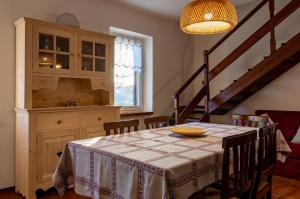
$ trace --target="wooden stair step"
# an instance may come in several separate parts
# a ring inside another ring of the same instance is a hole
[[[196,106],[194,109],[194,111],[205,111],[205,107],[203,106]],[[179,110],[182,110],[187,107],[185,106],[181,106],[180,105]]]
[[[186,118],[185,121],[186,123],[191,122],[199,122],[201,118]]]

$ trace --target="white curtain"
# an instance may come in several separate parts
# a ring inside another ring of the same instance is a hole
[[[123,104],[130,104],[134,99],[135,86],[136,82],[135,81],[136,75],[141,73],[142,69],[142,42],[138,40],[130,38],[123,37],[118,35],[115,40],[115,69],[114,67],[115,75],[115,93],[118,95],[116,99],[119,103]],[[123,93],[129,95],[129,97],[132,92],[132,96],[130,100],[127,99],[127,96],[125,100],[125,96],[122,97]],[[131,101],[129,102],[124,103],[126,102],[124,101]]]

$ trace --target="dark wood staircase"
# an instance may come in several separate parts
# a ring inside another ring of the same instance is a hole
[[[300,32],[295,37],[291,39],[288,43],[277,50],[270,56],[266,58],[245,74],[236,81],[230,85],[216,96],[209,101],[209,107],[210,113],[214,114],[218,113],[218,110],[222,110],[224,115],[231,110],[239,104],[258,91],[267,85],[278,77],[297,64],[300,60]]]
[[[274,28],[283,21],[290,15],[300,7],[300,0],[292,0],[281,10],[274,16],[274,0],[264,0],[256,6],[232,31],[228,33],[208,51],[204,51],[204,64],[199,69],[173,96],[174,102],[176,123],[182,123],[188,121],[203,121],[210,122],[210,114],[221,115],[225,114],[228,112],[274,80],[296,65],[300,60],[300,33],[297,34],[286,43],[282,44],[280,48],[276,49],[276,42]],[[244,53],[249,49],[269,32],[271,33],[270,45],[271,53],[269,56],[262,58],[262,61],[252,68],[249,68],[247,72],[238,79],[233,81],[234,82],[211,99],[209,90],[210,82],[211,81]],[[270,19],[261,27],[248,38],[230,54],[210,71],[209,70],[209,55],[228,38],[232,34],[258,11],[262,7],[267,3],[269,3],[270,13]],[[179,100],[180,94],[203,72],[204,74],[204,83],[203,87],[191,101],[187,106],[181,106]],[[204,100],[206,105],[199,107],[199,103]]]

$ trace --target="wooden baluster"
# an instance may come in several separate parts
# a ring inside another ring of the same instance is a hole
[[[178,95],[174,100],[175,115],[175,123],[178,124],[178,119],[179,121],[178,115],[179,117],[180,100]]]
[[[274,0],[269,0],[269,7],[271,24],[270,31],[270,51],[272,55],[276,50],[276,45],[275,30],[274,17],[274,13],[275,5]]]
[[[204,62],[205,66],[204,71],[204,80],[206,88],[205,109],[205,120],[206,122],[210,122],[209,104],[210,98],[209,80],[208,78],[209,72],[209,57],[208,50],[205,50],[204,53]]]

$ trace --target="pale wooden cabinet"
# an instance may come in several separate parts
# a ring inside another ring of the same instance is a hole
[[[28,18],[22,18],[15,23],[16,27],[16,151],[15,185],[17,192],[29,199],[35,198],[35,191],[39,189],[48,190],[52,185],[52,177],[59,160],[58,153],[62,152],[68,142],[76,140],[104,136],[103,122],[118,121],[120,117],[120,107],[114,106],[113,56],[114,52],[114,37],[109,35],[83,30],[77,28],[62,26]]]
[[[42,189],[46,190],[52,186],[52,176],[58,163],[59,159],[58,153],[61,153],[69,141],[105,136],[105,132],[103,128],[103,123],[109,121],[116,121],[120,120],[120,112],[119,107],[102,107],[84,107],[70,108],[60,107],[48,109],[44,108],[27,110],[23,109],[16,109],[16,191],[28,198],[35,198],[35,190]]]

